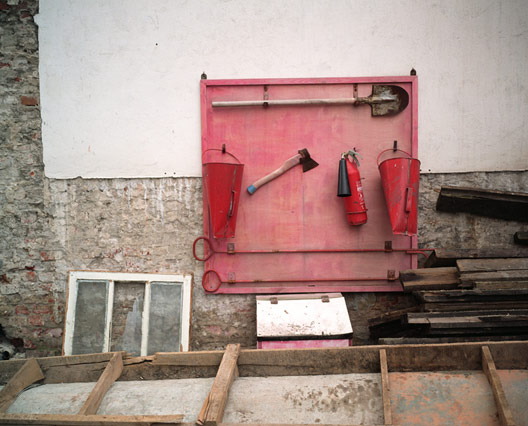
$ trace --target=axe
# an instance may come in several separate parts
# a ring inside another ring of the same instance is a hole
[[[302,149],[298,151],[298,154],[290,158],[283,163],[278,169],[264,177],[258,180],[251,185],[247,189],[249,194],[253,194],[257,189],[274,179],[281,175],[291,168],[298,164],[302,164],[303,173],[308,171],[318,166],[318,163],[312,159],[307,149]]]

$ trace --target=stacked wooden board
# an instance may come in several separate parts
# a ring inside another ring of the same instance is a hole
[[[426,268],[400,272],[400,279],[405,292],[412,292],[417,303],[415,307],[402,312],[389,312],[382,317],[371,319],[369,325],[372,338],[382,338],[384,343],[391,343],[391,339],[395,339],[393,343],[401,343],[403,338],[444,339],[434,341],[450,341],[479,340],[528,339],[528,250],[494,250],[461,250],[457,251],[435,250],[426,263]]]

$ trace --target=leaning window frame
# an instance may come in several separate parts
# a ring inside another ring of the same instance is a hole
[[[184,352],[189,351],[190,337],[192,290],[192,274],[164,274],[107,272],[103,271],[70,271],[68,279],[67,301],[62,355],[72,355],[73,337],[75,325],[76,306],[79,281],[88,280],[106,281],[108,288],[107,292],[104,339],[102,352],[110,352],[111,334],[114,297],[114,282],[130,282],[141,283],[145,284],[144,303],[142,317],[141,350],[141,356],[146,356],[148,347],[148,336],[150,313],[150,291],[151,283],[174,283],[182,286],[182,297],[180,339],[180,351]]]

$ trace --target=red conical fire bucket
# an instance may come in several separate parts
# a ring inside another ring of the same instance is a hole
[[[394,234],[413,235],[417,235],[417,222],[420,162],[418,159],[412,158],[410,154],[400,150],[388,149],[381,152],[378,157],[377,162],[392,228]],[[399,156],[395,158],[386,159],[380,163],[380,157],[385,153],[390,151],[394,152],[398,151],[404,154],[409,158]]]
[[[238,163],[222,162],[203,162],[203,185],[205,197],[207,201],[211,227],[214,238],[232,238],[235,234],[236,222],[244,165],[232,154],[220,149],[207,149],[204,154],[208,151],[220,151],[224,154],[231,155]]]

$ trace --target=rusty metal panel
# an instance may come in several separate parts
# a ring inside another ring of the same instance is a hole
[[[408,373],[389,373],[391,401],[393,413],[393,421],[395,425],[418,426],[428,425],[433,426],[447,425],[466,426],[500,426],[492,391],[483,372],[471,371],[464,372],[430,372]]]

